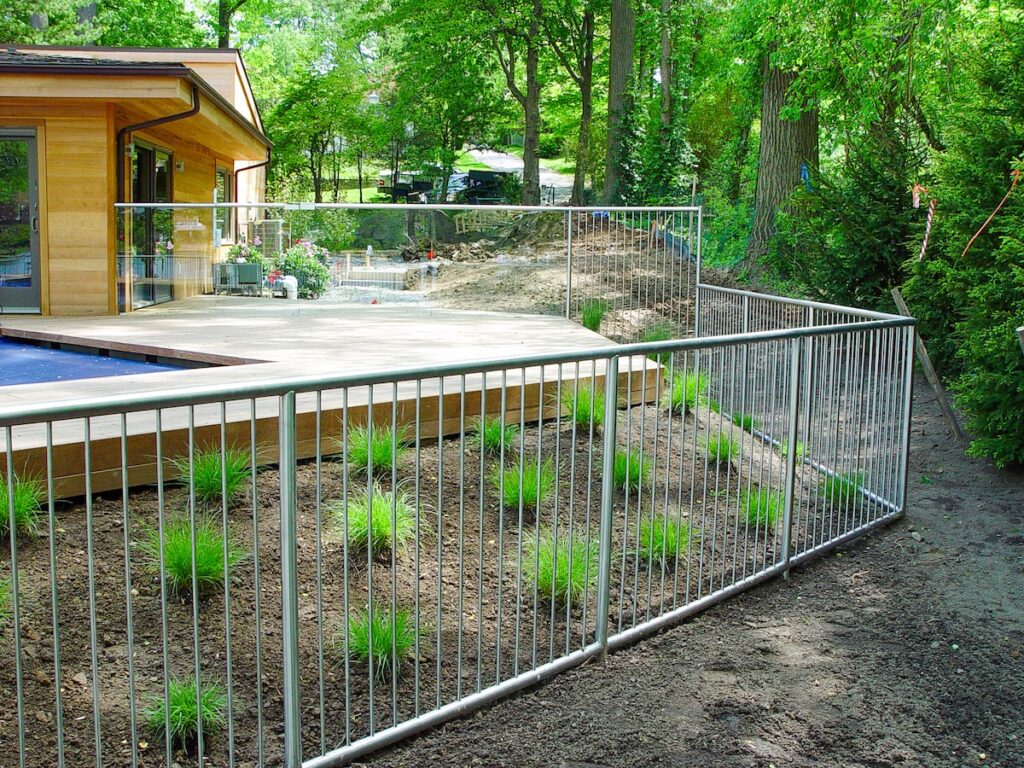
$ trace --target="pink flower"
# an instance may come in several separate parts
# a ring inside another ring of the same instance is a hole
[[[259,247],[262,243],[261,239],[257,236],[255,236],[253,241],[253,245]]]

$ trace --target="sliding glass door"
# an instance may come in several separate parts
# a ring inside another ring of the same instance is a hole
[[[171,211],[163,209],[137,208],[132,210],[132,254],[131,307],[136,309],[172,300],[175,268],[173,250],[173,225]],[[135,143],[131,168],[132,203],[169,203],[173,200],[171,185],[173,162],[171,152],[143,144]]]
[[[35,129],[0,129],[0,313],[18,312],[33,313],[40,311],[40,268],[38,188]]]

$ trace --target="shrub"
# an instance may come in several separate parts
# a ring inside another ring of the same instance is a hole
[[[642,458],[638,450],[627,451],[619,450],[615,453],[613,478],[615,486],[621,490],[636,490],[647,483],[650,472],[650,462]]]
[[[608,311],[608,304],[601,300],[590,299],[583,302],[581,306],[581,324],[590,331],[599,332],[603,320]]]
[[[41,481],[35,478],[20,478],[16,476],[13,479],[13,493],[14,521],[16,533],[32,536],[40,532],[42,505],[47,498],[45,486]],[[10,532],[10,498],[7,478],[0,477],[0,537]]]
[[[166,522],[164,526],[164,566],[167,584],[171,591],[179,595],[190,594],[193,584],[192,527],[188,517]],[[224,554],[225,540],[219,524],[212,519],[201,517],[196,519],[195,532],[195,581],[200,597],[221,585],[224,577]],[[141,547],[154,571],[159,572],[160,562],[160,542],[159,529],[150,529]],[[245,551],[229,538],[227,542],[227,573],[229,579],[234,568],[245,556]]]
[[[473,422],[471,428],[480,444],[482,451],[491,454],[500,454],[503,449],[507,452],[514,443],[519,433],[518,424],[503,423],[501,417],[477,417]]]
[[[845,511],[854,505],[860,496],[860,488],[863,483],[863,476],[859,473],[850,473],[828,478],[822,486],[821,494],[825,499],[828,506],[833,509]]]
[[[385,678],[393,667],[412,657],[417,636],[411,612],[399,609],[393,614],[387,609],[375,606],[372,611],[361,611],[348,619],[348,640],[347,651],[349,658],[361,663],[370,661],[371,655],[375,674],[378,678]],[[335,646],[343,655],[346,651],[344,631],[336,635]]]
[[[547,460],[538,468],[536,463],[526,459],[522,468],[517,465],[500,469],[492,477],[492,485],[501,493],[504,506],[511,508],[518,508],[521,497],[524,510],[536,510],[551,492],[555,482],[554,470],[551,461]]]
[[[642,559],[659,563],[675,562],[678,558],[687,556],[692,542],[697,543],[700,537],[699,532],[694,531],[689,524],[679,520],[673,520],[666,516],[658,516],[653,519],[644,518],[640,525],[640,538],[638,554]]]
[[[326,264],[326,255],[322,250],[308,243],[299,243],[282,252],[275,260],[274,266],[281,272],[296,277],[298,284],[298,294],[300,298],[317,298],[323,293],[329,282],[330,274]]]
[[[362,472],[368,471],[372,465],[372,472],[378,475],[386,472],[390,472],[407,450],[407,430],[405,426],[397,428],[394,435],[389,427],[374,426],[372,430],[364,426],[351,428],[348,435],[348,463],[355,469]]]
[[[180,476],[180,481],[186,485],[194,485],[196,500],[203,504],[209,504],[221,499],[223,488],[227,489],[227,500],[229,504],[246,490],[252,463],[252,455],[247,448],[225,447],[223,464],[220,447],[212,447],[194,453],[192,463],[186,456],[173,459],[172,463]]]
[[[708,458],[716,462],[727,462],[739,455],[741,446],[738,442],[734,442],[727,433],[723,433],[709,438],[706,448]]]
[[[204,736],[218,732],[226,725],[225,710],[228,702],[219,685],[213,684],[201,685],[198,694],[195,680],[185,682],[170,680],[167,702],[162,694],[151,697],[149,705],[143,713],[149,728],[158,739],[166,738],[168,725],[171,742],[181,746],[188,753],[197,747],[198,730],[200,723]]]
[[[675,413],[685,414],[695,409],[707,388],[707,379],[705,375],[691,372],[687,373],[678,372],[673,375],[664,398],[665,404]]]
[[[802,461],[805,455],[805,444],[801,441],[796,441],[795,458],[798,461]],[[779,448],[781,457],[784,459],[788,459],[789,453],[789,445],[788,440],[783,440],[780,444]]]
[[[549,531],[541,531],[538,536],[526,538],[523,559],[523,569],[527,579],[535,584],[539,597],[560,604],[579,601],[587,591],[596,585],[598,573],[598,542],[587,540],[579,536],[555,536]]]
[[[748,523],[753,526],[762,525],[766,528],[774,528],[784,505],[784,499],[780,492],[764,489],[748,491],[743,498],[742,506]]]
[[[368,547],[373,555],[391,551],[392,547],[403,548],[415,537],[416,511],[407,493],[385,492],[375,485],[372,491],[366,489],[360,494],[348,500],[346,513],[346,505],[340,502],[330,505],[327,511],[337,519],[340,529],[347,534],[349,550],[364,551]]]
[[[759,428],[759,421],[753,416],[749,414],[735,413],[732,416],[732,422],[737,426],[749,432]]]
[[[646,328],[641,337],[641,342],[648,343],[666,341],[670,340],[675,337],[671,326],[667,324],[659,323]],[[672,357],[672,352],[649,353],[648,357],[662,365],[667,365],[670,361]]]
[[[562,404],[564,409],[568,411],[571,419],[580,426],[589,426],[592,422],[595,427],[603,425],[605,406],[604,392],[596,390],[591,392],[589,386],[569,386],[562,390]]]

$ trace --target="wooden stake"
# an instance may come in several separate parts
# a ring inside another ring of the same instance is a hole
[[[949,405],[946,391],[933,366],[924,343],[919,334],[915,332],[915,351],[929,383],[936,395],[938,402],[949,428],[950,433],[962,444],[967,441],[967,437],[959,423],[955,413]],[[900,313],[906,316],[910,316],[908,308],[898,288],[892,288],[891,293]]]

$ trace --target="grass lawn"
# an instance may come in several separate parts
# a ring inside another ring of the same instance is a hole
[[[355,188],[351,189],[340,190],[339,195],[339,202],[350,203],[359,203],[359,190]],[[372,202],[374,197],[378,194],[377,186],[363,186],[363,202]]]
[[[489,166],[477,160],[467,152],[460,152],[456,158],[454,165],[455,170],[459,172],[467,172],[471,170],[491,170]]]
[[[572,175],[575,170],[575,159],[563,157],[547,158],[539,158],[539,164],[546,169],[555,172],[567,175]],[[521,158],[524,156],[523,147],[519,146],[510,145],[503,148],[506,153],[515,155]]]

